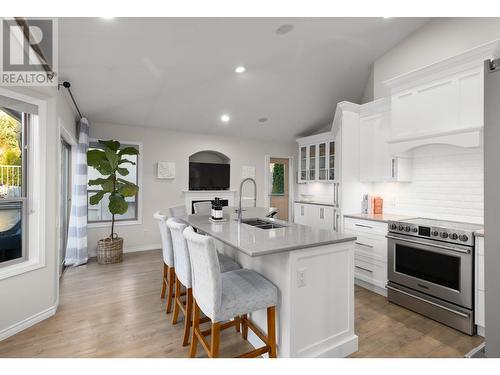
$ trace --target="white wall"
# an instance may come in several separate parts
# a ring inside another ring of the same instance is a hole
[[[297,148],[296,143],[276,143],[245,139],[213,136],[198,134],[177,132],[153,128],[146,128],[125,126],[110,124],[91,123],[90,134],[92,138],[101,139],[112,139],[143,142],[143,176],[143,201],[142,224],[117,226],[116,232],[125,238],[125,251],[158,248],[160,243],[160,237],[156,223],[151,215],[157,210],[168,212],[169,207],[184,204],[183,191],[188,189],[188,159],[190,155],[203,150],[211,150],[223,153],[231,159],[230,190],[238,190],[241,179],[241,172],[242,166],[255,166],[258,189],[258,205],[264,205],[264,177],[265,155],[278,156],[294,156]],[[176,163],[176,178],[172,180],[160,180],[156,178],[156,165],[157,161],[172,161]],[[91,255],[95,254],[96,244],[99,239],[107,237],[109,228],[89,228],[89,247]]]
[[[45,222],[46,226],[45,258],[45,267],[6,279],[0,280],[0,339],[14,333],[39,318],[44,317],[43,313],[52,310],[58,304],[58,270],[57,266],[58,260],[58,241],[57,220],[59,200],[57,195],[59,168],[57,157],[58,149],[60,144],[57,134],[57,127],[59,123],[74,135],[75,131],[75,123],[73,111],[66,100],[63,92],[59,92],[55,88],[35,90],[21,89],[15,90],[25,94],[47,100],[48,119],[47,123],[46,164],[46,194],[44,198],[46,202]]]
[[[421,216],[431,218],[469,222],[482,224],[484,213],[484,195],[483,191],[484,179],[483,148],[474,148],[468,149],[444,145],[430,145],[417,148],[413,152],[413,177],[411,183],[387,183],[373,184],[373,193],[384,197],[384,212]]]
[[[381,82],[394,77],[461,53],[467,50],[500,38],[500,18],[438,18],[432,20],[416,31],[384,55],[375,61],[373,69],[373,87],[375,100],[388,95],[388,91]]]

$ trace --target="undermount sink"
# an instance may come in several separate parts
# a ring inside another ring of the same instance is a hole
[[[242,223],[262,229],[274,229],[286,227],[283,225],[259,219],[252,218],[254,219],[246,219],[242,220]]]

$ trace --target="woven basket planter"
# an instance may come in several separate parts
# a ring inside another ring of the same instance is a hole
[[[108,238],[99,240],[97,250],[97,259],[99,264],[109,264],[118,263],[122,262],[123,258],[123,238],[117,237],[112,239]]]

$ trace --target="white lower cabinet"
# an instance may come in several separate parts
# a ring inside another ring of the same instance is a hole
[[[387,272],[387,240],[385,237],[387,233],[387,223],[362,219],[344,217],[344,232],[357,237],[355,244],[355,280],[358,285],[368,288],[373,291],[382,295],[386,296]]]
[[[476,236],[475,255],[475,323],[478,327],[478,334],[484,337],[485,317],[485,299],[484,276],[484,237]]]
[[[337,227],[336,220],[337,211],[334,207],[315,204],[295,203],[294,206],[294,223],[313,227],[321,229],[333,230]]]

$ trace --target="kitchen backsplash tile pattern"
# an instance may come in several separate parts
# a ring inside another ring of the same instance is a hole
[[[379,195],[384,198],[384,212],[411,215],[415,215],[432,218],[479,223],[483,224],[484,202],[483,184],[484,178],[483,148],[473,148],[469,149],[443,145],[430,145],[417,148],[413,152],[413,175],[412,182],[406,183],[381,183],[373,184],[372,194]]]

